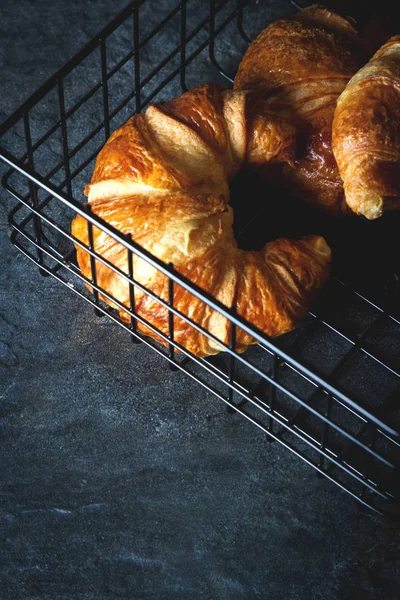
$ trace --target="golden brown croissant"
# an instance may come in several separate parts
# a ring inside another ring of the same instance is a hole
[[[359,44],[355,29],[347,20],[322,7],[312,6],[298,13],[294,19],[277,21],[268,26],[249,47],[239,67],[234,84],[236,90],[254,90],[262,100],[264,107],[290,117],[298,124],[298,147],[294,163],[279,165],[277,169],[267,171],[279,184],[304,200],[332,213],[348,212],[344,198],[342,182],[331,150],[331,128],[336,101],[350,78],[361,66]]]
[[[400,208],[400,36],[395,36],[379,49],[367,65],[362,68],[350,81],[338,100],[333,123],[333,150],[344,185],[346,200],[352,211],[374,220],[386,210]]]
[[[269,243],[260,251],[246,252],[237,248],[232,229],[232,209],[228,206],[230,177],[245,161],[259,163],[263,148],[264,161],[289,160],[294,150],[294,131],[292,126],[266,112],[252,114],[254,107],[243,92],[225,91],[215,85],[207,85],[193,90],[171,101],[149,107],[145,113],[133,117],[112,135],[98,156],[92,182],[87,188],[91,211],[124,234],[131,234],[134,241],[164,262],[173,264],[176,270],[228,307],[236,306],[238,314],[271,337],[292,330],[304,315],[329,273],[330,251],[324,239],[315,235],[298,241],[279,239]],[[176,283],[174,289],[174,307],[226,344],[229,340],[230,324],[226,319]],[[174,340],[199,357],[219,352],[222,348],[176,315],[174,321]],[[129,273],[127,249],[98,228],[93,227],[93,246],[98,253],[125,273]],[[168,310],[148,295],[135,288],[135,312],[168,336]],[[129,306],[129,283],[109,267],[96,260],[97,284],[124,305]],[[168,299],[168,278],[135,255],[133,269],[135,279],[164,300]],[[88,246],[88,222],[79,215],[72,224],[73,236]],[[91,280],[90,255],[77,245],[77,259],[83,274]],[[236,349],[243,352],[254,340],[240,329],[237,333]],[[161,337],[139,322],[139,330],[164,343]],[[120,309],[121,318],[129,322],[129,313]]]

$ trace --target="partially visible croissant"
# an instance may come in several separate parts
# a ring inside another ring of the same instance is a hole
[[[351,77],[362,65],[360,43],[355,29],[349,21],[320,6],[311,6],[298,13],[295,18],[288,20],[278,20],[267,27],[250,46],[239,66],[234,85],[235,90],[254,90],[259,98],[260,106],[291,118],[297,125],[297,150],[294,162],[279,165],[273,169],[267,168],[264,174],[273,178],[279,186],[288,188],[291,193],[331,213],[349,212],[344,199],[343,188],[331,147],[331,129],[336,101]]]
[[[333,123],[333,150],[344,185],[347,204],[355,213],[363,215],[369,219],[375,219],[381,216],[385,210],[400,208],[400,36],[395,36],[377,51],[369,63],[352,78],[338,100]]]
[[[215,85],[207,85],[193,90],[171,101],[147,108],[146,113],[135,116],[113,134],[99,155],[91,184],[87,188],[91,210],[122,233],[127,234],[158,258],[173,264],[176,270],[228,307],[235,306],[239,315],[270,336],[275,336],[293,329],[305,314],[328,275],[331,253],[323,237],[311,236],[299,241],[280,239],[269,243],[260,251],[246,252],[238,249],[232,231],[232,209],[228,206],[230,178],[244,162],[254,163],[291,160],[294,150],[295,131],[291,125],[264,110],[259,113],[246,93],[225,91]],[[226,319],[180,286],[174,285],[174,307],[225,344],[229,342],[230,324]],[[174,340],[198,357],[220,352],[221,346],[175,315],[174,320]],[[135,288],[135,307],[137,314],[168,336],[168,310],[148,295]],[[93,245],[96,252],[125,273],[129,273],[127,249],[94,226]],[[133,276],[161,299],[168,300],[168,279],[144,260],[134,255]],[[96,273],[98,285],[122,304],[129,306],[129,283],[109,267],[96,260]],[[87,246],[89,241],[87,221],[78,215],[72,225],[73,235]],[[91,280],[90,254],[77,245],[77,259],[83,274]],[[238,329],[236,343],[237,351],[244,351],[255,339]],[[139,322],[139,330],[165,343],[158,335]],[[129,321],[129,314],[120,308],[121,319]]]

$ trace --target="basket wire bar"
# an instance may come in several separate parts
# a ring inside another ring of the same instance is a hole
[[[105,140],[107,141],[110,135],[109,103],[108,99],[109,95],[108,88],[107,63],[106,52],[106,43],[105,39],[100,39],[101,65],[101,84],[103,91],[104,122],[104,128]]]
[[[127,251],[128,257],[129,291],[129,306],[131,315],[130,318],[130,328],[132,332],[136,332],[137,328],[137,321],[135,316],[136,312],[135,305],[135,287],[133,283],[134,277],[134,272],[133,253],[128,249]],[[139,341],[137,337],[133,335],[132,340],[136,340]]]
[[[40,268],[40,273],[51,275],[94,307],[97,315],[106,316],[130,333],[132,341],[142,342],[166,359],[171,368],[185,373],[226,404],[229,411],[242,415],[265,433],[269,441],[277,441],[362,504],[381,514],[385,513],[385,503],[397,499],[396,480],[399,463],[400,433],[387,417],[396,405],[392,397],[382,399],[377,407],[352,396],[339,382],[342,369],[360,352],[392,376],[399,377],[399,370],[367,345],[372,331],[389,320],[394,327],[400,324],[392,309],[350,284],[337,273],[331,281],[377,312],[360,335],[352,335],[317,307],[311,310],[301,335],[287,348],[278,340],[272,341],[237,314],[235,307],[228,308],[180,274],[172,264],[165,264],[134,241],[103,221],[74,197],[74,183],[92,163],[114,127],[113,122],[129,105],[138,113],[173,81],[178,80],[181,90],[186,92],[188,67],[205,52],[213,68],[228,81],[233,82],[232,74],[218,60],[217,43],[227,27],[234,26],[243,43],[249,43],[251,38],[244,29],[244,16],[250,0],[209,0],[207,13],[189,30],[190,0],[183,0],[163,17],[151,31],[142,35],[140,24],[140,9],[145,0],[130,4],[0,126],[0,138],[22,122],[27,149],[18,157],[0,145],[0,158],[9,167],[2,180],[3,187],[17,202],[9,212],[12,243]],[[177,286],[182,287],[229,322],[229,341],[225,344],[174,305],[174,294]],[[334,365],[323,371],[296,355],[303,342],[322,326],[347,345]],[[95,52],[98,57],[98,78],[82,96],[69,107],[66,102],[66,77]],[[175,339],[175,327],[180,319],[225,351],[225,357],[197,358]],[[172,50],[168,47],[162,60],[146,74],[140,56],[156,36],[175,23],[178,43]],[[31,111],[54,90],[58,94],[59,118],[33,141],[31,130]],[[127,271],[120,270],[97,252],[94,241],[94,229],[104,232],[126,248]],[[134,271],[134,257],[142,260],[167,278],[167,297],[162,299],[137,280]],[[164,333],[136,312],[135,291],[151,297],[167,314],[168,332]],[[100,94],[102,117],[78,142],[73,135],[71,120]],[[129,290],[129,301],[126,306],[101,287],[97,279],[96,265],[101,263],[119,275]],[[60,136],[62,158],[42,175],[35,161],[35,153],[45,149],[55,134]],[[132,66],[132,90],[112,108],[110,98],[113,79],[128,65]],[[131,48],[111,66],[108,61],[112,46],[112,34],[130,22]],[[74,238],[57,211],[62,209],[72,216],[80,215],[88,222],[88,245]],[[252,336],[257,343],[254,352],[238,353],[236,345],[238,328]],[[86,251],[90,258],[90,278],[84,276],[76,264],[74,246]],[[307,393],[291,388],[285,379],[290,374],[309,387]],[[142,334],[146,329],[163,341],[162,345]],[[172,70],[159,82],[162,70],[170,65]],[[21,192],[17,184],[22,180],[30,191]],[[127,316],[123,320],[117,313],[118,308]],[[103,303],[106,298],[114,308]]]
[[[97,283],[97,267],[94,254],[92,252],[90,255],[90,262],[91,282],[92,286],[91,287],[94,297],[94,301],[96,305],[99,303],[99,293]],[[93,252],[94,248],[93,229],[93,224],[87,220],[88,238],[88,248]],[[98,311],[97,307],[95,310]]]
[[[249,45],[253,40],[247,34],[244,29],[243,24],[243,13],[246,2],[243,0],[237,0],[237,27],[240,34],[244,41],[246,41]]]
[[[216,14],[216,4],[215,0],[211,0],[209,5],[210,9],[210,21],[209,25],[210,35],[210,39],[208,47],[209,49],[209,58],[212,65],[216,68],[219,73],[223,76],[231,83],[233,83],[233,79],[225,69],[221,67],[217,60],[215,56],[215,44],[216,28],[215,24]]]
[[[31,133],[30,128],[29,116],[28,112],[24,111],[24,129],[26,141],[27,149],[27,157],[29,166],[33,169],[34,167],[34,161],[33,154]],[[37,188],[34,182],[30,181],[29,184],[30,192],[28,196],[31,200],[35,209],[39,208],[38,207],[38,203]],[[40,218],[38,214],[35,214],[34,219],[34,223],[35,239],[39,244],[42,235]],[[40,264],[43,262],[42,250],[38,247],[38,260]]]
[[[169,343],[168,348],[169,358],[171,362],[175,362],[175,351],[174,328],[174,315],[177,314],[181,315],[180,311],[176,310],[174,307],[174,283],[173,279],[169,278],[168,281],[168,335]],[[171,262],[169,265],[171,272],[173,271],[173,265]]]
[[[236,343],[236,325],[232,322],[230,323],[229,342],[229,347],[230,351],[228,361],[228,378],[229,384],[232,384],[234,382],[235,374],[235,365]],[[230,385],[228,391],[229,397],[229,401],[233,403],[233,389]]]

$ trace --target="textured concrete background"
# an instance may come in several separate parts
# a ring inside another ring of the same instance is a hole
[[[133,346],[124,332],[106,320],[98,320],[86,304],[51,278],[41,279],[31,264],[11,246],[8,239],[5,208],[10,203],[2,192],[0,218],[0,347],[1,351],[0,454],[0,600],[112,600],[116,599],[231,600],[247,599],[330,600],[400,598],[398,562],[398,529],[381,519],[363,511],[344,493],[327,481],[318,481],[312,469],[277,444],[268,444],[263,434],[238,416],[227,415],[222,404],[185,376],[170,372],[162,361],[144,345]],[[0,0],[0,115],[3,119],[124,5],[125,1]],[[273,17],[287,9],[284,2],[267,3]],[[157,2],[148,2],[149,19],[156,14]]]

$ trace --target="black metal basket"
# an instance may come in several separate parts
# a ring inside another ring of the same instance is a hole
[[[175,271],[97,217],[84,206],[82,190],[91,177],[95,158],[111,131],[154,100],[170,98],[199,83],[231,79],[248,42],[266,25],[265,16],[279,16],[265,10],[267,3],[221,0],[191,11],[191,1],[187,0],[154,16],[154,22],[140,22],[142,0],[131,4],[0,126],[0,157],[10,168],[2,180],[3,186],[17,201],[9,216],[12,243],[38,266],[42,275],[51,275],[94,306],[98,315],[106,315],[128,331],[134,340],[148,344],[176,369],[189,375],[227,404],[230,410],[239,413],[290,450],[365,505],[381,513],[396,505],[400,438],[398,419],[400,325],[398,272],[399,245],[399,220],[396,214],[371,224],[361,219],[326,219],[290,199],[276,196],[267,207],[258,201],[256,176],[251,178],[254,199],[247,198],[243,208],[242,191],[248,187],[247,173],[239,175],[232,187],[232,203],[236,209],[235,228],[239,243],[246,249],[280,235],[325,234],[334,252],[334,274],[320,300],[298,330],[273,341]],[[134,280],[134,273],[119,273],[131,286],[131,308],[122,307],[130,316],[130,325],[121,321],[117,312],[100,300],[100,294],[115,302],[97,283],[94,267],[91,282],[84,277],[76,263],[74,243],[90,252],[93,267],[95,259],[119,270],[71,235],[70,224],[78,213],[88,220],[90,241],[95,225],[125,245],[130,264],[135,253],[169,278],[169,301],[157,300],[169,310],[169,336],[158,333],[166,341],[166,348],[137,332],[137,321],[156,329],[134,312],[134,292],[136,287],[154,295]],[[207,359],[196,358],[174,340],[173,316],[180,317],[212,339],[212,335],[173,307],[174,286],[180,285],[231,321],[231,339],[223,354]],[[236,353],[235,342],[237,327],[251,334],[259,343],[244,354]],[[165,40],[163,57],[151,51],[155,38]],[[74,83],[78,78],[80,82],[78,96]],[[91,295],[84,284],[90,284],[94,291]],[[287,11],[294,10],[288,1]]]

